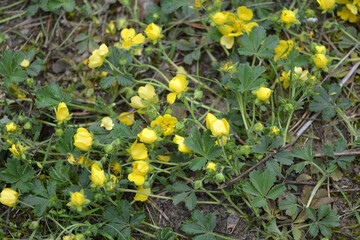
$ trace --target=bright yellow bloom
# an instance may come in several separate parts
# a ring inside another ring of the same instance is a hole
[[[131,28],[130,29],[126,28],[121,31],[121,36],[123,40],[122,45],[123,48],[127,49],[127,50],[131,48],[131,46],[141,44],[145,42],[145,37],[140,33],[136,35],[135,29]]]
[[[71,153],[68,153],[67,159],[70,164],[74,165],[76,162],[75,158],[74,157]]]
[[[93,135],[90,133],[89,133],[87,129],[83,128],[78,128],[76,133],[74,136],[74,146],[80,149],[80,150],[89,151],[93,142]]]
[[[119,175],[121,172],[121,168],[120,164],[116,162],[112,162],[110,165],[110,168],[112,172],[116,175]]]
[[[104,170],[101,170],[99,166],[96,164],[92,164],[91,169],[91,177],[90,177],[93,184],[93,185],[98,186],[103,186],[106,180],[106,178]]]
[[[216,20],[220,25],[219,30],[223,35],[220,41],[220,43],[226,47],[227,49],[231,49],[234,43],[234,37],[240,36],[245,32],[249,34],[254,26],[258,26],[258,24],[254,22],[247,22],[252,19],[253,15],[252,10],[244,6],[242,6],[237,8],[237,15],[229,12],[225,13],[215,14],[214,16]]]
[[[170,156],[166,155],[159,155],[158,158],[160,161],[169,162],[170,160]]]
[[[206,169],[210,170],[209,171],[209,172],[213,171],[216,172],[216,164],[214,162],[210,162],[206,165]]]
[[[314,56],[313,60],[317,68],[323,69],[326,68],[328,61],[328,60],[324,54],[315,54],[315,58]]]
[[[355,11],[351,11],[349,8],[349,7],[354,10],[355,10],[354,6],[353,5],[349,3],[342,7],[341,11],[337,11],[337,16],[339,16],[342,20],[351,22],[352,23],[356,23],[360,18],[356,16],[356,14],[352,13]]]
[[[22,99],[26,98],[26,94],[20,90],[17,96],[18,99]]]
[[[0,202],[5,205],[9,207],[13,207],[15,204],[18,198],[18,193],[10,188],[6,188],[1,192],[0,197]]]
[[[137,193],[134,198],[135,201],[139,201],[143,202],[147,200],[148,198],[148,196],[143,194]],[[144,189],[141,185],[137,190],[141,192],[149,194],[151,193],[151,189],[149,188]]]
[[[257,94],[257,99],[260,101],[266,101],[270,98],[271,94],[271,89],[263,87],[260,87],[259,90],[258,89],[256,96]]]
[[[206,118],[206,125],[207,129],[210,129],[212,123],[216,121],[217,120],[218,120],[213,114],[209,113],[207,113]]]
[[[94,50],[89,58],[88,65],[91,68],[95,68],[100,66],[103,64],[104,60],[105,57],[108,52],[108,48],[107,47],[104,43],[100,45],[99,49]]]
[[[121,113],[118,119],[118,120],[124,124],[127,124],[125,125],[129,126],[133,125],[135,117],[134,113],[124,112],[122,113]]]
[[[271,132],[271,134],[278,135],[278,134],[280,130],[280,128],[279,130],[276,126],[272,126],[274,127],[270,128]]]
[[[222,12],[218,12],[214,14],[213,18],[212,18],[214,23],[219,26],[221,26],[225,24],[227,22],[228,18],[228,12],[224,11]]]
[[[143,99],[149,101],[151,101],[156,95],[154,87],[150,84],[146,84],[145,87],[140,87],[138,91],[139,96]]]
[[[105,128],[105,129],[109,131],[113,129],[114,125],[113,120],[109,117],[104,117],[103,119],[102,117],[101,124],[100,126]]]
[[[176,118],[171,116],[170,114],[165,114],[164,116],[160,116],[151,122],[151,127],[160,126],[163,132],[161,133],[165,136],[171,135],[176,129],[175,128],[177,122],[178,122]]]
[[[286,72],[287,71],[283,71],[280,77],[280,81],[284,83],[283,84],[284,89],[287,89],[290,85],[289,80],[290,82],[290,71]]]
[[[150,170],[150,168],[147,162],[143,161],[137,161],[133,162],[133,172],[128,175],[128,180],[135,183],[135,185],[139,186],[144,184],[143,183],[145,182],[145,177]]]
[[[138,135],[139,138],[141,142],[145,143],[150,144],[154,143],[158,138],[156,132],[153,130],[148,128],[144,128]]]
[[[172,79],[169,83],[169,87],[173,92],[178,94],[183,92],[186,91],[187,87],[187,82],[186,78],[185,78],[181,76],[177,76],[173,78]]]
[[[316,53],[321,54],[326,54],[326,47],[323,45],[319,46],[317,46],[315,47]]]
[[[56,113],[56,118],[59,123],[61,123],[66,120],[69,120],[70,118],[69,111],[66,104],[67,103],[61,102],[58,105],[57,110],[54,106],[55,115]]]
[[[132,159],[135,160],[144,160],[148,158],[148,152],[146,147],[144,143],[137,143],[137,139],[132,145],[130,149],[130,154]]]
[[[176,75],[177,76],[186,78],[188,74],[184,67],[182,66],[181,66],[177,68]]]
[[[167,101],[169,104],[173,104],[175,102],[177,94],[172,92],[173,93],[169,93],[167,96]]]
[[[76,192],[71,194],[71,204],[77,207],[81,207],[85,202],[86,200],[84,194],[83,194],[80,192]]]
[[[174,143],[178,144],[178,150],[183,153],[189,153],[193,152],[184,144],[185,139],[182,137],[178,135],[175,135],[175,136],[173,140]]]
[[[130,104],[133,108],[137,109],[141,109],[147,107],[142,103],[142,99],[138,96],[134,96],[129,100],[131,101]]]
[[[30,61],[26,59],[24,59],[20,64],[21,67],[26,68],[30,65]]]
[[[115,175],[111,174],[110,177],[110,181],[111,179],[109,189],[111,191],[115,188],[117,181],[117,177]]]
[[[328,9],[333,9],[335,5],[335,0],[317,0],[317,1],[319,4],[321,9],[325,11],[330,10]]]
[[[6,131],[9,132],[13,132],[17,130],[18,126],[13,122],[12,122],[8,124],[6,124]]]
[[[25,149],[24,148],[21,144],[12,144],[12,147],[8,149],[13,153],[14,157],[18,157],[22,155],[23,155]]]
[[[68,236],[63,236],[62,240],[73,240],[75,236],[73,235],[66,235]]]
[[[274,49],[275,53],[274,60],[277,61],[282,58],[284,58],[286,59],[289,52],[293,49],[294,43],[292,40],[284,41],[286,40],[280,40],[279,45],[275,48]]]
[[[282,12],[281,21],[287,25],[289,25],[295,22],[296,22],[296,16],[295,12],[288,10],[283,10]]]
[[[226,119],[225,120],[224,118],[220,120],[218,119],[210,124],[210,129],[214,137],[219,137],[224,135],[228,135],[230,130],[230,128],[229,124]]]
[[[147,26],[147,27],[144,31],[149,39],[153,41],[155,41],[159,38],[161,37],[161,31],[160,27],[153,23],[152,23]]]
[[[99,49],[98,53],[100,56],[104,56],[109,52],[108,50],[108,46],[107,48],[106,44],[102,43],[99,48],[98,51]]]

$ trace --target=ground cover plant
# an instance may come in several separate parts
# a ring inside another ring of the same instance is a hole
[[[194,239],[198,240],[235,239],[360,239],[360,168],[359,164],[360,144],[359,118],[360,60],[360,2],[356,0],[279,1],[187,0],[18,0],[0,1],[0,239],[61,239],[65,240],[104,239]]]

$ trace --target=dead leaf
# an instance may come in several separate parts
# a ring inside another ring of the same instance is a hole
[[[228,233],[230,233],[230,234],[234,231],[236,226],[239,221],[240,218],[235,214],[233,213],[231,213],[227,219],[227,225]]]
[[[310,176],[307,174],[300,174],[296,179],[296,181],[300,182],[312,180],[311,176]]]

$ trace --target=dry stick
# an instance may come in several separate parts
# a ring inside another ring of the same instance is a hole
[[[218,187],[218,189],[222,189],[226,187],[234,184],[238,182],[241,178],[245,176],[259,166],[263,164],[276,154],[290,147],[295,144],[295,143],[304,132],[310,127],[313,122],[320,114],[320,112],[316,112],[311,118],[311,120],[307,121],[299,130],[296,134],[296,136],[295,140],[291,143],[286,144],[284,147],[277,148],[276,150],[251,167],[240,175],[229,181],[222,184]],[[360,64],[360,62],[357,62],[343,79],[340,83],[340,87],[343,87],[344,85],[352,75],[357,69]],[[332,72],[341,64],[337,64],[334,68],[333,70],[327,77],[332,74]],[[359,44],[359,43],[350,51],[350,52],[354,50]],[[340,61],[342,61],[348,57],[346,56]]]
[[[336,152],[333,154],[336,156],[347,156],[356,155],[360,155],[360,149],[351,149],[353,150],[349,150],[338,153]],[[315,154],[315,157],[325,157],[326,155],[322,153],[317,153],[319,154]]]

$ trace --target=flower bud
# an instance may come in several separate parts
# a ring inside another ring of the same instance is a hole
[[[203,185],[201,180],[198,180],[194,182],[194,188],[195,190],[200,189]]]
[[[153,130],[148,128],[144,128],[138,135],[139,138],[141,142],[145,143],[150,144],[154,143],[158,138],[156,132]]]
[[[103,169],[102,171],[99,166],[96,164],[92,164],[91,169],[91,180],[95,186],[103,186],[106,180],[106,177]]]
[[[271,92],[271,89],[263,87],[259,87],[261,88],[257,91],[257,99],[260,101],[266,101],[270,98],[272,90]]]
[[[146,181],[145,183],[144,181],[143,188],[147,189],[145,188],[150,188],[150,183]]]
[[[81,207],[85,202],[85,196],[80,192],[76,192],[72,194],[71,195],[71,204],[77,207]]]
[[[32,128],[32,124],[28,122],[24,124],[24,129],[28,130]]]
[[[30,61],[26,59],[24,59],[20,64],[21,67],[26,68],[30,65]]]
[[[198,100],[202,100],[203,98],[203,92],[200,90],[196,90],[194,93],[194,97]]]
[[[56,116],[58,122],[61,123],[65,120],[69,120],[70,118],[69,111],[67,107],[66,103],[62,102],[60,102],[57,109],[54,107],[55,112]]]
[[[223,173],[218,173],[215,175],[215,179],[219,182],[221,182],[225,180],[225,177]]]
[[[10,188],[6,188],[1,192],[0,197],[0,202],[5,205],[9,207],[13,207],[15,204],[18,198],[18,193]]]
[[[282,10],[281,21],[286,24],[291,24],[295,22],[296,20],[296,16],[294,12],[289,10],[284,10],[283,12]]]
[[[63,134],[63,130],[61,129],[56,129],[55,131],[55,135],[59,137],[61,137]]]
[[[144,31],[149,39],[153,41],[155,41],[159,38],[161,37],[161,31],[160,27],[153,23],[152,23],[147,26],[147,27]]]
[[[106,153],[109,153],[113,151],[113,146],[111,145],[106,145],[104,149]]]
[[[74,136],[74,146],[80,149],[80,150],[89,151],[93,142],[93,135],[90,133],[84,128],[78,128],[76,133]]]

